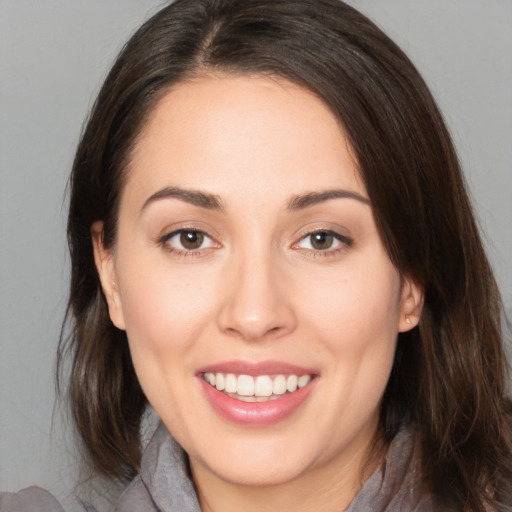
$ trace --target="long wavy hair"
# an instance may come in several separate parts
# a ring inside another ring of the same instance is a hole
[[[381,439],[389,443],[404,422],[410,423],[420,443],[424,478],[435,495],[466,511],[503,510],[512,492],[512,447],[509,404],[505,395],[507,371],[502,338],[503,312],[499,292],[484,252],[454,147],[441,115],[425,83],[404,53],[366,17],[339,0],[178,0],[149,19],[126,44],[105,81],[83,131],[71,172],[68,236],[72,267],[69,303],[59,349],[59,368],[70,359],[69,393],[75,421],[93,467],[102,474],[125,481],[138,471],[141,456],[140,425],[147,403],[132,366],[126,336],[111,323],[93,259],[91,225],[98,220],[104,221],[104,245],[111,249],[115,244],[119,201],[135,141],[153,107],[173,84],[208,73],[251,74],[281,77],[308,89],[325,102],[346,130],[372,205],[378,229],[392,262],[402,275],[410,276],[424,288],[425,304],[418,328],[400,335],[392,374],[383,399],[380,426]]]

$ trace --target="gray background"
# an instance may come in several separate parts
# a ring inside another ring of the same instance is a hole
[[[71,429],[54,397],[53,379],[54,357],[67,291],[68,265],[65,240],[65,186],[82,123],[110,63],[132,31],[164,2],[155,0],[0,0],[0,401],[0,488],[14,490],[34,483],[49,489],[66,503],[69,511],[75,508],[70,497],[78,463]],[[377,22],[404,48],[424,75],[445,114],[463,162],[470,187],[509,316],[512,304],[512,82],[512,0],[354,0],[350,1]]]

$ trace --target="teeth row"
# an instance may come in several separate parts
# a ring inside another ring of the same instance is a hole
[[[269,397],[273,395],[282,395],[288,391],[291,393],[307,385],[311,379],[311,375],[304,375],[300,376],[294,375],[278,375],[273,378],[267,375],[263,375],[255,377],[247,375],[240,375],[217,373],[205,373],[203,379],[218,390],[236,394],[246,397]]]

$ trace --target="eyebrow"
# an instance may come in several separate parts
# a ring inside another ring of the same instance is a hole
[[[332,190],[328,190],[319,192],[311,192],[293,197],[288,204],[288,209],[293,211],[296,210],[300,210],[332,199],[345,198],[356,200],[366,205],[371,205],[369,199],[355,192],[339,189]]]
[[[144,203],[141,209],[142,212],[149,204],[162,199],[176,198],[196,206],[210,210],[224,211],[224,207],[220,198],[216,195],[194,190],[185,189],[178,187],[166,187],[151,195]]]
[[[210,210],[225,211],[222,201],[219,196],[212,194],[195,190],[185,189],[178,187],[166,187],[151,195],[144,203],[141,209],[143,211],[150,204],[159,200],[172,198],[176,198],[196,206]],[[345,198],[356,200],[366,205],[370,205],[369,199],[355,192],[339,189],[318,192],[310,192],[292,197],[288,203],[287,209],[293,211],[304,209],[317,204],[334,199]]]

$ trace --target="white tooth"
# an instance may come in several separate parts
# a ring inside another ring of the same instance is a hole
[[[268,376],[257,376],[255,383],[255,388],[254,392],[255,396],[262,397],[267,397],[272,395],[273,390],[273,386],[272,379]]]
[[[225,385],[224,390],[229,393],[236,393],[237,391],[237,379],[235,375],[231,374],[227,374],[225,378],[224,387]]]
[[[305,386],[310,382],[311,378],[311,376],[309,375],[302,375],[298,380],[298,387],[301,388]]]
[[[210,373],[205,373],[204,376],[205,381],[211,384],[211,380],[212,374]]]
[[[277,395],[281,395],[285,393],[287,389],[286,388],[286,377],[283,375],[279,375],[274,378],[273,383],[273,394]]]
[[[222,373],[217,373],[216,376],[216,383],[215,385],[217,390],[221,391],[224,390],[225,385],[225,381],[224,376]]]
[[[287,390],[291,393],[295,391],[296,391],[298,383],[298,377],[295,375],[292,375],[288,376],[286,384]]]
[[[209,381],[212,386],[215,386],[216,384],[216,377],[214,373],[210,373]]]
[[[254,396],[254,391],[255,385],[253,377],[248,375],[239,375],[237,382],[237,394],[243,396]]]

